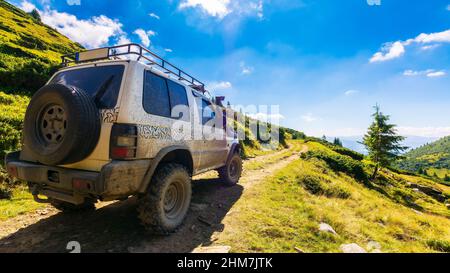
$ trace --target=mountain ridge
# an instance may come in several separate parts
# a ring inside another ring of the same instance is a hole
[[[450,136],[446,136],[434,142],[427,144],[410,151],[404,155],[405,158],[397,163],[399,168],[411,171],[415,171],[424,172],[429,175],[433,175],[436,173],[435,170],[450,170]],[[446,171],[443,175],[437,175],[445,178]],[[427,171],[430,169],[431,173]]]
[[[0,88],[5,89],[25,90],[32,94],[45,83],[53,72],[56,70],[61,60],[59,56],[84,49],[81,45],[71,40],[54,29],[44,24],[34,17],[11,4],[3,0],[0,0],[0,12],[2,15],[0,18]]]

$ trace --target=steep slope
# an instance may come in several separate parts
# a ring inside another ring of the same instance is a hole
[[[61,55],[81,50],[82,46],[73,42],[55,30],[35,19],[30,15],[3,0],[0,1],[0,89],[11,88],[33,92],[43,85],[59,63]]]
[[[356,243],[368,252],[450,252],[450,211],[446,205],[450,196],[450,188],[418,176],[404,175],[384,169],[375,181],[367,181],[361,173],[361,167],[368,176],[371,169],[370,162],[354,160],[347,156],[337,153],[328,147],[313,141],[306,143],[309,151],[283,169],[269,175],[255,187],[248,188],[243,184],[245,189],[241,198],[233,206],[232,210],[221,222],[225,229],[211,238],[212,246],[228,245],[233,252],[342,252],[342,245]]]
[[[435,142],[428,144],[416,149],[409,152],[405,155],[405,159],[400,161],[397,163],[400,168],[411,171],[419,171],[421,170],[425,172],[429,175],[434,175],[435,173],[441,178],[445,178],[445,175],[450,172],[450,150],[450,136],[441,139]]]

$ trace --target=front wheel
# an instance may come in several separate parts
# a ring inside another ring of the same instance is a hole
[[[139,199],[138,210],[139,218],[144,226],[153,233],[166,235],[175,232],[177,228],[181,225],[185,218],[190,205],[192,192],[191,183],[191,176],[184,166],[177,164],[165,164],[157,170],[153,177],[146,194]]]
[[[227,164],[227,165],[218,170],[219,176],[222,180],[227,186],[232,186],[237,185],[239,181],[242,174],[243,167],[242,164],[242,160],[238,153],[234,153],[232,157]]]

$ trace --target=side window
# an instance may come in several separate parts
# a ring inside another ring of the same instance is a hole
[[[144,85],[143,102],[144,110],[148,113],[154,115],[166,117],[171,117],[171,112],[169,95],[167,86],[166,79],[154,74],[147,70],[145,73]]]
[[[202,99],[202,110],[201,117],[202,115],[202,120],[203,126],[211,120],[215,119],[216,114],[212,105],[210,102],[204,99]]]
[[[186,111],[187,109],[187,113],[183,113],[187,116],[185,116],[181,113],[180,112],[180,116],[174,118],[182,119],[186,121],[189,121],[190,117],[189,116],[188,106],[189,107],[188,99],[185,87],[170,80],[167,80],[168,87],[169,91],[170,101],[171,108],[173,109],[178,106],[183,106],[187,107],[183,110]],[[182,110],[184,109],[179,109]]]

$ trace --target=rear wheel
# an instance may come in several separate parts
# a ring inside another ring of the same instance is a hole
[[[191,178],[189,173],[184,166],[177,164],[165,164],[158,169],[154,175],[146,194],[139,200],[138,211],[140,220],[145,227],[152,232],[158,234],[169,234],[175,231],[183,222],[190,206],[192,189],[191,188]]]
[[[226,166],[223,167],[218,170],[219,176],[226,185],[231,186],[237,185],[239,181],[242,174],[243,167],[242,164],[242,160],[238,153],[234,153],[232,157],[229,161]]]
[[[95,201],[91,200],[86,200],[83,204],[77,205],[70,203],[54,199],[50,199],[50,204],[57,209],[63,212],[74,212],[91,211],[95,210]]]

